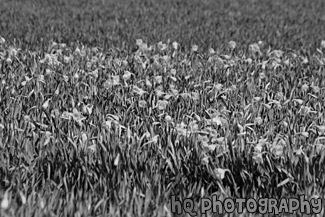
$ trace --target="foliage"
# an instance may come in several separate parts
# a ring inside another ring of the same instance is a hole
[[[304,194],[307,198],[324,197],[324,132],[324,87],[325,43],[313,31],[323,31],[312,17],[321,17],[316,6],[320,1],[305,3],[298,1],[284,3],[284,19],[273,22],[279,12],[277,2],[269,3],[265,1],[253,2],[240,6],[241,1],[215,2],[220,8],[209,6],[210,1],[143,1],[131,0],[122,4],[100,1],[17,1],[2,1],[6,11],[0,15],[0,90],[0,186],[1,216],[174,216],[170,211],[170,195],[176,195],[180,199],[191,198],[195,200],[216,194],[220,200],[227,197],[254,198],[270,197],[279,198]],[[18,5],[22,5],[23,16],[17,18]],[[274,9],[266,15],[263,6]],[[111,18],[110,7],[118,12]],[[248,6],[255,5],[253,16],[247,16],[253,9]],[[278,37],[274,28],[283,32]],[[208,23],[204,17],[213,17]],[[290,20],[300,15],[300,19]],[[24,29],[16,29],[20,24]],[[297,23],[303,27],[296,28]],[[218,11],[214,18],[214,10]]]

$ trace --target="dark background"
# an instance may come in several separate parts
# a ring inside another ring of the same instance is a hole
[[[319,46],[321,40],[325,38],[325,1],[321,0],[237,0],[122,0],[115,1],[109,0],[68,0],[0,0],[0,35],[12,43],[16,38],[15,43],[28,48],[37,48],[48,44],[49,40],[70,44],[79,43],[106,48],[114,46],[129,49],[135,46],[135,39],[140,38],[149,43],[155,43],[160,41],[167,42],[167,39],[176,40],[186,49],[195,44],[204,49],[211,47],[216,48],[222,48],[228,41],[233,40],[241,45],[245,45],[262,40],[275,49],[314,49]]]

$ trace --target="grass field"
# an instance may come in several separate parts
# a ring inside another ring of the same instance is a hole
[[[302,194],[307,201],[316,198],[324,199],[325,175],[325,127],[324,104],[325,27],[324,1],[211,0],[124,0],[118,1],[0,0],[0,216],[191,216],[185,211],[181,214],[173,213],[171,200],[175,195],[178,201],[191,200],[194,204],[188,211],[197,211],[199,216],[213,216],[199,213],[202,198],[216,197],[220,201],[230,198],[276,198],[297,198]],[[262,216],[258,211],[251,215],[246,208],[242,214],[234,212],[224,216]],[[280,216],[307,216],[298,212],[291,215],[280,211]],[[314,216],[324,216],[324,210],[315,211]],[[274,212],[263,216],[276,216]]]

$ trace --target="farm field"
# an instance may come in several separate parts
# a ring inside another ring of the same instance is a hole
[[[221,201],[231,198],[274,199],[303,197],[307,200],[320,199],[323,203],[313,206],[314,216],[324,216],[325,158],[324,74],[325,58],[325,3],[320,0],[310,1],[222,0],[174,0],[69,1],[55,0],[0,0],[0,216],[190,216],[196,212],[197,216],[215,216],[216,212],[202,215],[202,198],[214,197]],[[240,213],[235,211],[221,216],[262,216],[259,212],[250,213],[247,207]],[[177,201],[191,200],[190,207],[178,210],[171,202],[176,197]],[[279,208],[280,216],[309,216],[296,210],[295,214]],[[267,213],[263,216],[279,216],[276,213]]]

